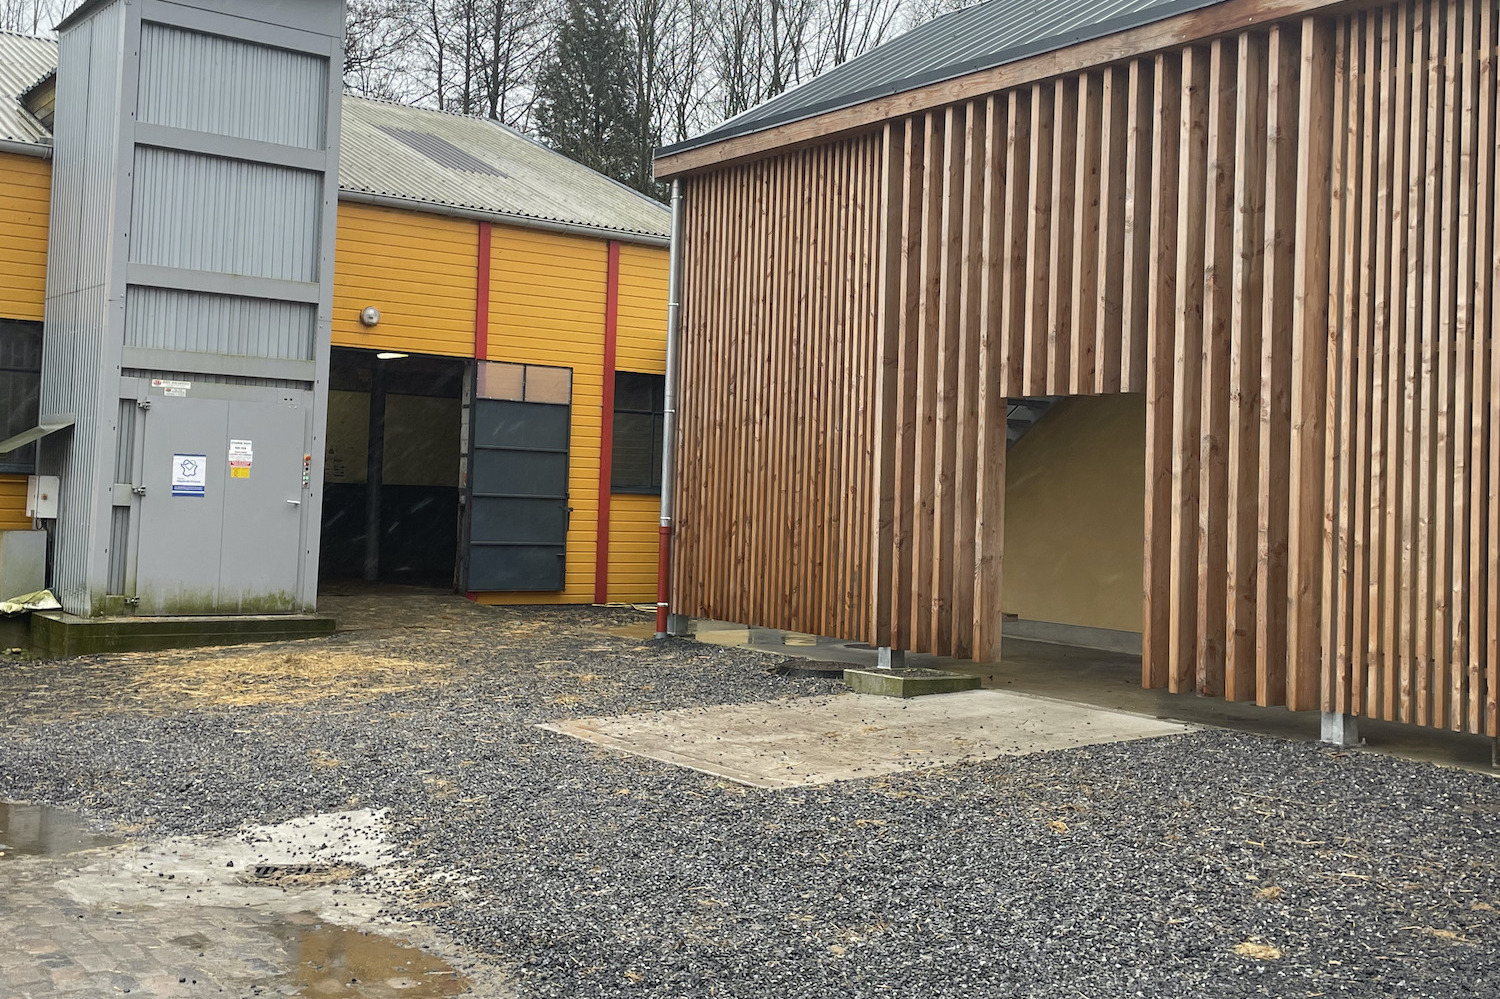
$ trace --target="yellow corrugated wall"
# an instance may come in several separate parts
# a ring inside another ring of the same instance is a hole
[[[0,475],[0,530],[30,530],[33,526],[31,518],[26,515],[27,477],[23,475]]]
[[[51,184],[50,161],[7,153],[0,153],[0,318],[39,321],[43,319]],[[19,475],[0,475],[0,530],[31,529],[32,521],[25,513],[27,478]]]
[[[622,244],[620,255],[616,364],[617,370],[657,374],[665,374],[665,343],[668,290],[668,252],[664,249]],[[611,497],[608,595],[612,602],[655,602],[661,501],[658,496],[615,494]]]
[[[0,318],[39,320],[43,319],[51,179],[49,160],[0,152]]]
[[[478,222],[428,214],[341,202],[338,210],[332,329],[332,343],[337,346],[468,357],[473,357],[477,268]],[[359,315],[369,305],[381,310],[380,324],[372,328],[361,325]]]
[[[607,245],[605,241],[495,225],[492,231],[490,317],[488,352],[489,360],[567,367],[573,371],[569,480],[571,516],[567,541],[566,588],[562,593],[489,593],[477,595],[481,603],[592,603],[594,594],[603,368],[603,347],[607,278]]]

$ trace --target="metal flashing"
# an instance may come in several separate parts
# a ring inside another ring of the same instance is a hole
[[[73,426],[76,418],[71,414],[55,416],[45,417],[40,420],[37,426],[15,435],[0,442],[0,455],[7,454],[60,430]]]

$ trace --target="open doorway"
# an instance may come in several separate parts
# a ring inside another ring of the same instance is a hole
[[[454,588],[460,533],[460,504],[462,473],[462,395],[470,362],[453,358],[334,348],[331,355],[320,570],[323,581],[356,580]]]
[[[1036,400],[1012,399],[1011,443],[1007,451],[1003,608],[1006,618],[1003,631],[1006,638],[1033,639],[1124,653],[1140,654],[1144,530],[1145,402],[1140,393]]]

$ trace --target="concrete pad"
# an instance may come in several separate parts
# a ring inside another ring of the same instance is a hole
[[[843,674],[846,685],[856,693],[905,698],[979,689],[982,681],[977,676],[916,667],[868,670],[846,669]]]
[[[681,766],[756,787],[787,788],[829,783],[957,762],[1185,733],[1194,727],[1078,704],[994,690],[976,690],[905,700],[859,694],[695,708],[625,716],[557,721],[539,727],[632,754]]]

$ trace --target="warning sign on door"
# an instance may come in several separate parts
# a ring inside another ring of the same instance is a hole
[[[172,461],[172,496],[204,497],[205,493],[207,464],[205,454],[174,454]]]
[[[229,443],[228,460],[230,471],[230,477],[236,479],[249,479],[253,460],[253,445],[251,440],[241,440],[231,439]]]

